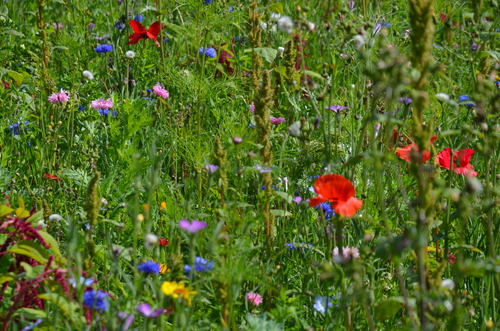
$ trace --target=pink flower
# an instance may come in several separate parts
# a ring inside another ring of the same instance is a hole
[[[252,292],[248,292],[246,296],[248,301],[254,305],[255,306],[256,306],[260,305],[263,301],[262,296],[259,294]]]
[[[162,88],[162,86],[158,84],[156,84],[153,88],[153,92],[162,98],[166,99],[167,98],[169,97],[169,92]]]
[[[270,118],[271,123],[277,125],[282,123],[286,121],[286,119],[282,117],[276,118],[272,116]]]
[[[50,96],[48,97],[48,101],[54,104],[58,104],[60,103],[67,102],[69,99],[69,93],[61,89],[62,90],[58,93],[54,93]]]
[[[91,103],[91,107],[98,110],[99,109],[108,109],[113,107],[113,103],[111,99],[103,100],[105,99],[100,98],[96,100],[93,100]]]
[[[181,228],[186,231],[192,233],[196,233],[208,226],[208,224],[204,222],[198,220],[194,220],[190,222],[184,219],[179,222],[180,229]]]
[[[253,114],[254,114],[255,108],[255,106],[253,102],[252,102],[249,107],[249,111]]]
[[[339,263],[343,263],[348,261],[351,259],[355,259],[360,257],[359,252],[359,250],[355,247],[344,247],[342,251],[342,255],[340,255],[338,246],[333,249],[333,258],[334,262]]]

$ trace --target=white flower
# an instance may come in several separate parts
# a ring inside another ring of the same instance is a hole
[[[53,214],[49,216],[49,221],[59,221],[63,219],[63,217],[61,215],[57,214]]]
[[[448,94],[442,93],[438,93],[435,95],[438,101],[442,102],[446,102],[450,100],[450,98]]]
[[[37,224],[37,227],[46,227],[45,220],[41,219],[43,220],[39,220]]]
[[[126,51],[125,54],[128,58],[134,58],[136,54],[136,53],[130,50],[128,51]]]
[[[280,30],[290,34],[291,33],[293,32],[293,27],[294,25],[292,19],[288,16],[282,16],[278,21],[278,27]]]
[[[441,284],[441,288],[447,289],[451,291],[454,289],[455,285],[453,280],[448,278],[449,279],[444,279]]]
[[[314,31],[316,29],[316,25],[315,24],[311,22],[307,22],[306,24],[308,28],[310,31]]]
[[[301,126],[301,122],[299,121],[297,121],[290,125],[289,130],[291,135],[297,137],[299,137],[301,134],[301,129],[300,131]]]
[[[105,206],[106,204],[107,206],[108,202],[103,196],[101,199],[101,205]]]
[[[263,22],[262,22],[258,25],[260,25],[260,28],[264,31],[266,31],[268,26],[267,23]]]
[[[449,300],[447,300],[443,303],[445,307],[450,313],[453,309],[453,306]]]
[[[158,242],[158,238],[156,235],[152,234],[146,234],[144,240],[144,244],[146,249],[151,250]]]
[[[365,44],[366,40],[363,36],[358,34],[359,35],[355,35],[353,38],[355,46],[358,50]]]
[[[94,75],[89,71],[88,70],[84,70],[82,73],[82,74],[85,78],[89,80],[93,80],[94,79]]]
[[[271,19],[279,20],[281,18],[281,14],[272,12],[270,15]]]
[[[283,55],[285,48],[283,47],[278,47],[278,52],[279,50],[281,57]]]

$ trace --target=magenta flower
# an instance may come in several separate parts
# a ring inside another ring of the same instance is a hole
[[[277,125],[282,123],[286,121],[286,119],[282,117],[276,118],[272,116],[270,118],[271,123]]]
[[[255,106],[253,102],[249,105],[249,111],[253,114],[254,114],[255,108]]]
[[[133,323],[134,321],[134,315],[132,314],[127,314],[124,312],[118,312],[118,316],[120,319],[120,320],[124,321],[122,327],[121,331],[127,331]]]
[[[179,222],[179,224],[180,228],[188,232],[193,233],[193,234],[198,232],[204,228],[208,226],[208,224],[204,222],[198,220],[194,220],[190,222],[184,219]]]
[[[144,303],[136,307],[137,311],[143,315],[143,316],[152,318],[160,316],[164,311],[166,309],[162,308],[161,308],[154,310],[152,308],[148,303]]]
[[[328,109],[333,111],[336,112],[349,108],[350,107],[347,107],[339,105],[333,105],[325,107],[325,109]]]
[[[113,103],[111,99],[103,100],[105,99],[100,98],[96,100],[93,100],[91,103],[91,107],[98,110],[99,109],[108,109],[113,107]]]
[[[163,88],[160,84],[156,84],[153,88],[153,92],[162,98],[165,99],[169,97],[169,92]]]
[[[291,200],[294,202],[298,204],[303,200],[300,196],[298,196],[293,199]]]
[[[48,101],[54,104],[57,104],[67,102],[69,99],[69,93],[61,89],[61,91],[57,93],[54,93],[48,97]]]
[[[246,296],[248,301],[255,306],[256,306],[260,305],[263,301],[262,296],[259,294],[252,292],[248,292]]]

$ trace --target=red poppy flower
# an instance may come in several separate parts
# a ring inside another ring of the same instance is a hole
[[[169,241],[165,238],[159,238],[158,244],[161,246],[167,246],[169,245]]]
[[[159,34],[160,30],[160,22],[158,21],[154,22],[147,31],[142,25],[142,24],[134,20],[129,21],[131,28],[136,32],[129,36],[130,42],[129,40],[128,44],[137,44],[139,40],[144,39],[153,39],[157,47],[160,47],[160,45],[157,40],[156,40]]]
[[[396,154],[400,156],[404,161],[410,162],[411,160],[411,154],[413,149],[416,152],[418,152],[418,146],[415,144],[410,144],[403,148],[399,148],[396,150]],[[423,163],[427,162],[430,158],[430,152],[425,150],[422,154],[422,163]],[[430,140],[431,144],[438,138],[434,135]]]
[[[476,177],[478,173],[472,169],[475,167],[469,163],[474,153],[474,150],[469,148],[456,151],[453,151],[453,156],[451,148],[446,148],[437,154],[437,159],[441,168],[449,169],[453,170],[456,174],[463,174],[467,176]]]
[[[362,205],[362,201],[354,197],[355,191],[353,184],[348,179],[336,174],[331,174],[327,175],[323,175],[316,180],[314,184],[314,189],[318,196],[314,197],[310,200],[310,206],[313,207],[318,205],[324,202],[329,201],[335,212],[343,216],[351,217],[355,215]]]
[[[61,179],[57,176],[55,175],[46,174],[42,175],[42,177],[53,180],[58,181],[62,181],[62,179]]]

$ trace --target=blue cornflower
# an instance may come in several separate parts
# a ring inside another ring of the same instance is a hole
[[[388,22],[382,22],[380,23],[382,27],[389,28],[391,27],[391,24]]]
[[[23,328],[21,331],[27,331],[32,330],[41,323],[42,323],[42,319],[37,319],[36,321],[29,325]]]
[[[13,123],[15,124],[9,126],[9,129],[13,135],[20,135],[20,134],[22,127],[23,123],[22,125],[19,121],[17,123]],[[29,124],[29,122],[27,121],[25,121],[24,124],[25,125]]]
[[[315,310],[321,313],[321,314],[325,314],[327,309],[332,307],[333,305],[332,301],[331,303],[331,298],[327,296],[326,297],[318,296],[315,298],[315,302],[313,306]]]
[[[249,126],[250,128],[254,128],[257,126],[255,125],[250,123]]]
[[[470,97],[466,95],[460,95],[459,99],[459,103],[462,104],[463,104],[469,107],[473,107],[476,106],[472,103],[466,103],[463,101],[470,100]]]
[[[99,53],[104,53],[113,51],[113,46],[108,44],[104,44],[96,47],[96,52]]]
[[[109,301],[108,300],[109,296],[106,292],[99,290],[90,289],[86,291],[85,292],[83,296],[83,304],[88,307],[92,309],[96,309],[102,312],[103,311],[107,311],[109,305]]]
[[[133,19],[138,22],[142,22],[144,18],[142,14],[141,16],[140,14],[138,15],[134,15],[134,18]]]
[[[217,54],[215,49],[211,47],[206,49],[204,47],[200,47],[199,52],[199,54],[203,55],[203,53],[206,57],[215,58]]]
[[[138,265],[138,271],[147,274],[159,274],[160,270],[160,265],[156,263],[153,261],[147,261]]]
[[[439,49],[440,50],[444,50],[444,47],[441,46],[437,44],[433,43],[433,47]]]
[[[94,281],[94,279],[90,277],[88,278],[86,278],[82,276],[81,278],[80,276],[79,284],[83,284],[85,286],[90,286]],[[77,283],[75,279],[73,278],[69,278],[68,281],[73,287],[76,287]]]
[[[213,2],[213,0],[204,0],[205,4],[211,5]]]
[[[208,261],[204,259],[201,257],[196,257],[194,263],[194,267],[197,272],[203,272],[212,270],[214,266],[212,261]],[[184,271],[189,275],[187,276],[191,276],[192,266],[188,265],[184,265]]]
[[[308,245],[311,246],[313,245],[309,243],[306,244],[305,242],[301,242],[300,244],[294,243],[287,243],[286,246],[289,250],[292,250],[296,248],[303,249],[303,250],[309,247],[308,246]]]
[[[325,219],[328,220],[336,215],[335,214],[335,213],[331,206],[328,202],[324,202],[314,208],[318,209],[321,205],[321,207],[325,215]]]
[[[81,104],[78,108],[78,111],[83,112],[85,109],[86,108],[82,105]]]
[[[115,28],[119,30],[124,30],[126,26],[125,25],[122,21],[118,20],[114,25]]]
[[[103,116],[109,116],[107,115],[111,114],[111,116],[115,117],[117,116],[117,112],[116,110],[114,111],[110,111],[110,110],[106,108],[107,109],[100,109],[102,108],[98,109],[99,114]]]

